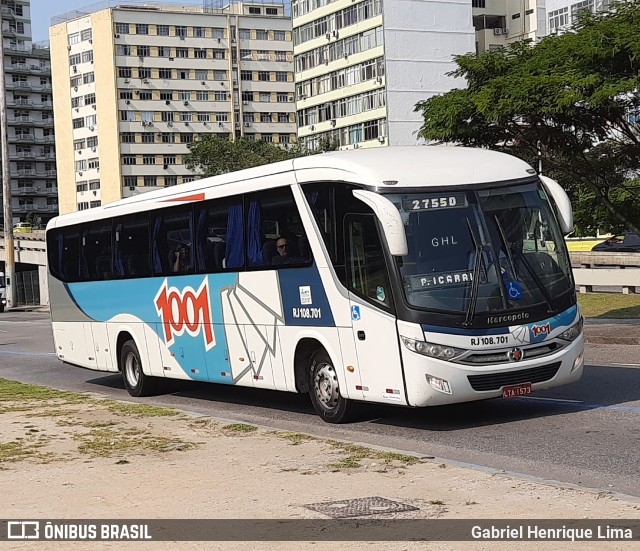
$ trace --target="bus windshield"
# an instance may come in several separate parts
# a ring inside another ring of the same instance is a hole
[[[573,290],[569,260],[561,232],[544,189],[538,181],[524,184],[491,189],[394,194],[386,196],[400,209],[407,237],[408,254],[398,262],[407,302],[413,307],[438,311],[466,313],[468,322],[475,314],[522,309],[546,303],[549,310],[553,310],[553,298]]]

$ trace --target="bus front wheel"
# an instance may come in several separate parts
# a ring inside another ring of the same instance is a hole
[[[121,371],[125,388],[131,396],[138,397],[148,396],[154,393],[156,389],[156,383],[155,379],[144,374],[140,357],[136,344],[133,340],[127,340],[122,347],[120,355],[120,363]]]
[[[354,406],[352,402],[341,396],[336,370],[330,357],[324,350],[317,350],[311,355],[309,367],[309,392],[312,404],[317,414],[325,421],[329,423],[342,423],[347,421],[351,416]]]

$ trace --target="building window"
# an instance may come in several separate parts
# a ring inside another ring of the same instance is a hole
[[[260,15],[262,12],[261,8],[259,7],[248,6],[248,13],[251,14],[256,15]]]
[[[148,24],[136,24],[136,34],[141,35],[148,35],[149,33],[149,28]]]
[[[288,73],[284,71],[277,71],[276,74],[276,81],[279,82],[287,82],[288,80]]]
[[[260,122],[267,123],[271,123],[272,121],[272,114],[270,113],[260,113]]]
[[[72,65],[76,65],[80,63],[81,61],[81,55],[79,54],[74,54],[69,57],[69,64]],[[12,58],[11,61],[12,62],[12,66],[26,64],[26,59],[24,58]]]
[[[81,40],[84,41],[92,39],[92,29],[86,29],[81,31]]]
[[[266,7],[265,10],[266,15],[277,15],[278,13],[278,12],[277,8],[274,8]]]
[[[251,81],[253,78],[253,72],[249,70],[241,70],[240,76],[242,81]]]
[[[208,113],[198,113],[197,116],[198,122],[210,122],[210,114]]]
[[[121,110],[120,113],[120,120],[123,121],[134,121],[135,119],[135,112],[126,110]]]
[[[176,48],[176,57],[179,58],[188,58],[188,49],[186,48]]]
[[[219,113],[215,113],[216,121],[217,122],[228,122],[229,114],[225,112],[217,112]]]
[[[127,56],[131,55],[131,47],[130,45],[122,44],[118,44],[116,47],[116,54],[118,55]]]
[[[202,27],[194,27],[193,29],[193,33],[194,37],[203,38],[206,36],[205,31],[206,30]]]
[[[206,59],[207,55],[206,54],[206,49],[202,48],[197,48],[195,49],[194,50],[194,58],[199,59]]]
[[[162,133],[162,135],[161,139],[162,143],[175,143],[175,134],[173,133]]]
[[[88,203],[89,202],[81,202],[77,203],[77,210],[79,211],[86,210],[89,208]]]
[[[274,40],[279,41],[285,41],[286,39],[286,35],[285,31],[274,31]]]
[[[155,176],[144,176],[144,186],[147,187],[156,186],[157,184],[157,177]]]
[[[132,132],[122,132],[124,133],[120,133],[120,139],[121,143],[135,143],[135,134]]]
[[[186,143],[188,144],[193,142],[193,133],[181,133],[179,134],[180,138],[180,143]]]
[[[95,149],[98,145],[98,136],[91,136],[87,138],[87,147],[89,147]]]
[[[91,72],[83,74],[83,84],[87,84],[95,82],[95,74],[94,72]]]
[[[215,101],[225,101],[228,99],[227,92],[223,91],[217,91],[214,93],[214,97]]]
[[[76,184],[76,191],[79,192],[83,192],[88,190],[88,186],[87,182],[80,182]]]
[[[115,28],[116,26],[116,31],[114,31],[118,34],[129,34],[129,24],[127,23],[116,23]]]
[[[171,49],[168,47],[163,46],[159,46],[158,49],[158,57],[171,57]]]
[[[150,54],[150,47],[146,45],[138,45],[137,48],[137,55],[140,57],[148,57]]]
[[[169,26],[167,25],[157,25],[156,27],[157,31],[157,35],[162,36],[169,36]]]
[[[99,200],[93,200],[95,201],[90,201],[89,206],[89,208],[96,208],[101,206],[101,201]]]
[[[186,37],[187,35],[187,27],[185,26],[176,26],[175,29],[175,35],[179,37]]]
[[[172,100],[173,93],[170,91],[161,91],[160,94],[160,100]]]
[[[134,155],[123,155],[122,157],[122,161],[123,165],[133,165],[137,164],[136,161],[136,156]]]
[[[74,140],[74,150],[77,151],[85,148],[86,147],[86,143],[84,139],[79,139],[81,140]],[[30,153],[30,148],[28,150]],[[24,150],[22,151],[28,151],[26,150],[22,149]]]
[[[120,90],[119,94],[119,98],[123,100],[129,100],[133,99],[133,92],[130,90]]]
[[[142,143],[154,143],[154,134],[152,133],[142,133],[141,137],[142,139]]]
[[[142,68],[138,68],[138,78],[143,79],[147,79],[151,78],[151,69],[149,68],[144,68],[140,67]]]
[[[227,80],[227,71],[223,70],[215,70],[214,73],[214,80],[218,81],[222,81]]]
[[[207,80],[208,76],[208,71],[206,70],[201,69],[197,69],[195,75],[196,80]]]
[[[77,171],[81,171],[86,170],[86,165],[87,161],[85,160],[78,160],[76,161],[75,162],[75,170]]]
[[[153,98],[152,92],[150,91],[141,91],[140,93],[139,91],[138,98],[140,100],[152,100]]]
[[[472,7],[475,8],[485,8],[486,6],[486,1],[484,0],[472,0]]]
[[[264,30],[256,30],[256,39],[259,40],[268,40],[268,31]]]
[[[176,163],[176,156],[174,155],[165,155],[163,158],[163,164],[166,165],[175,165]]]
[[[209,99],[209,92],[207,91],[198,91],[196,94],[196,99],[199,101],[208,101]]]
[[[269,72],[267,71],[258,71],[258,81],[269,81]]]
[[[182,122],[191,122],[192,120],[192,113],[190,112],[181,112],[179,115],[179,120]]]
[[[225,50],[219,49],[214,49],[213,52],[213,58],[216,59],[225,59]]]
[[[126,176],[124,177],[123,178],[123,184],[125,187],[129,187],[131,188],[137,186],[137,177],[135,176]]]
[[[74,118],[72,121],[72,126],[74,129],[83,128],[84,126],[84,117],[80,117],[78,118]]]
[[[247,40],[251,39],[251,31],[248,29],[241,29],[243,28],[239,29],[239,38],[243,40]]]
[[[143,155],[143,164],[146,165],[155,165],[156,163],[156,159],[155,155]]]
[[[175,176],[165,176],[164,179],[164,184],[166,187],[170,186],[174,186],[177,185],[177,177]]]
[[[80,41],[80,37],[79,33],[72,33],[68,35],[68,43],[69,45],[78,44]]]
[[[93,181],[89,181],[89,189],[92,190],[99,190],[100,188],[100,180],[91,180]]]
[[[288,123],[289,121],[289,114],[287,113],[279,113],[278,116],[278,122],[283,123]]]
[[[92,158],[88,160],[88,168],[91,169],[99,169],[99,159],[97,158]]]
[[[130,67],[119,67],[118,70],[118,76],[121,78],[131,78],[132,74],[132,71]]]

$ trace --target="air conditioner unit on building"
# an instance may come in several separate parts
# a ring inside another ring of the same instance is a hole
[[[504,35],[509,34],[509,29],[507,28],[503,28],[502,31]]]
[[[120,38],[120,34],[115,34],[114,37],[116,38]]]
[[[189,102],[188,101],[184,101],[184,105],[187,106],[189,105]]]
[[[75,66],[72,67],[73,73],[77,73],[77,66],[73,65]]]
[[[339,34],[337,30],[334,30],[333,32],[333,36],[336,38],[340,37],[339,36]]]
[[[223,127],[223,122],[219,121],[221,122],[218,122],[218,126],[221,127]]]
[[[378,136],[378,140],[380,143],[384,143],[385,141],[385,136]]]
[[[334,127],[336,126],[336,121],[337,120],[333,119],[331,120],[330,121],[330,125]]]
[[[502,28],[495,28],[493,29],[494,35],[501,35],[502,33]]]
[[[135,191],[135,187],[134,186],[130,186],[129,189],[131,191]]]
[[[180,40],[185,40],[185,36],[184,35],[180,35]]]
[[[130,100],[126,100],[125,102],[127,105],[131,103]]]
[[[89,126],[89,131],[94,131],[94,126]]]
[[[96,152],[97,148],[96,147],[92,147],[92,152]]]
[[[205,81],[201,81],[201,84],[204,85],[207,83]]]
[[[327,32],[325,36],[328,41],[331,37],[331,33]]]
[[[126,78],[124,79],[124,83],[128,84],[129,82],[130,84],[130,79]]]
[[[315,131],[315,127],[316,126],[313,125],[309,126],[309,130],[313,131],[314,129]]]
[[[149,80],[145,78],[142,82],[145,84],[149,84]]]
[[[242,101],[243,105],[248,105],[249,103],[249,101],[243,101],[243,103]]]
[[[170,105],[170,100],[165,100],[165,104],[168,105]]]
[[[168,121],[167,124],[167,126],[173,126],[173,122],[172,121]]]
[[[246,127],[250,127],[250,123],[249,122],[245,122],[244,125]]]
[[[71,45],[67,45],[69,46],[67,48],[69,52],[71,49]]]
[[[76,85],[74,88],[74,91],[78,92],[76,91],[78,91],[78,87]]]

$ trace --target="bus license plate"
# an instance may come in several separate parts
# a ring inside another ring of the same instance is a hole
[[[502,394],[504,398],[510,398],[514,397],[525,396],[531,394],[532,388],[531,382],[519,385],[507,386],[503,387]]]

